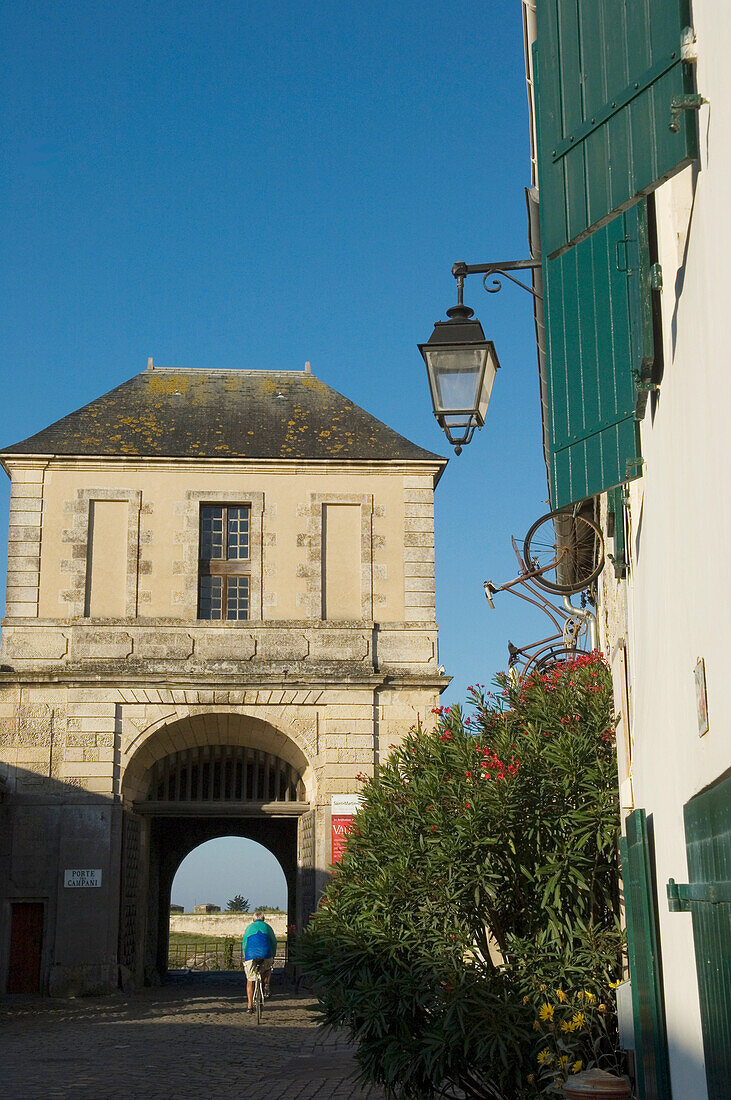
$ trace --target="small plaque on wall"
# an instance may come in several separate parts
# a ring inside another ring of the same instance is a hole
[[[64,887],[69,888],[97,888],[101,887],[102,873],[102,869],[66,869],[64,872]]]
[[[706,688],[705,665],[703,658],[699,658],[695,667],[695,680],[698,728],[698,733],[700,737],[709,731],[709,727],[708,706]]]

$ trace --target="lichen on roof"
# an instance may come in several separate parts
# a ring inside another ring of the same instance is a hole
[[[432,461],[443,467],[446,460],[417,446],[310,374],[286,371],[261,372],[237,370],[147,370],[25,440],[3,449],[1,454],[168,457],[195,458],[292,459],[369,461]]]

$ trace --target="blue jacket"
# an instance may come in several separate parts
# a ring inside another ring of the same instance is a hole
[[[266,959],[275,957],[277,946],[276,936],[271,926],[262,920],[255,920],[245,931],[242,943],[245,960],[264,958]]]

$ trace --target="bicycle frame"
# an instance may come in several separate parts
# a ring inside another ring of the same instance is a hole
[[[489,606],[494,609],[493,596],[498,592],[507,591],[543,611],[554,625],[556,633],[525,646],[517,647],[509,642],[509,668],[514,668],[521,656],[525,658],[523,673],[538,656],[544,648],[550,651],[556,643],[562,643],[565,648],[578,650],[578,644],[583,634],[588,632],[592,649],[596,648],[598,636],[596,618],[588,609],[575,607],[568,596],[563,596],[563,607],[557,607],[536,584],[530,582],[553,567],[554,562],[538,570],[527,570],[514,537],[510,539],[521,572],[517,577],[497,587],[492,581],[486,581],[483,586]],[[525,592],[517,591],[520,586]]]
[[[518,585],[524,585],[534,592],[543,600],[543,595],[538,590],[527,584],[527,582],[541,576],[555,567],[557,560],[550,562],[545,566],[539,569],[530,570],[526,567],[517,545],[515,538],[511,536],[511,541],[521,572],[516,578],[499,586],[495,586],[491,580],[483,583],[486,597],[491,608],[494,609],[494,604],[491,597],[498,592],[511,590]],[[518,593],[514,593],[524,599],[528,598]],[[559,624],[554,621],[558,630]]]

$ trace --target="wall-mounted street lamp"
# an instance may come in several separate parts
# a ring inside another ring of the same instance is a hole
[[[490,294],[499,291],[502,284],[496,275],[503,275],[536,296],[534,289],[510,275],[510,271],[540,267],[540,260],[527,260],[471,266],[461,262],[453,264],[452,273],[457,281],[458,304],[446,310],[449,320],[436,322],[431,336],[427,342],[418,346],[426,365],[435,417],[458,455],[470,441],[475,429],[483,426],[494,379],[500,365],[492,341],[486,340],[481,324],[473,315],[474,311],[463,304],[464,276],[471,274],[482,274],[484,287]],[[493,286],[486,285],[488,277],[493,277]]]

